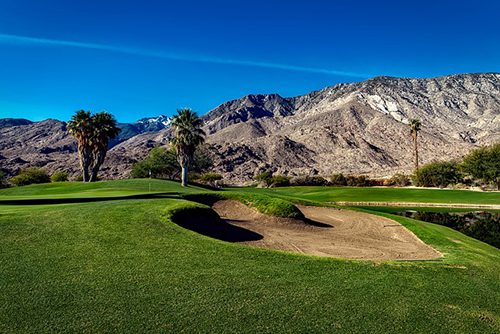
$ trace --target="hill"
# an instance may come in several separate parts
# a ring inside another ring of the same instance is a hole
[[[464,74],[425,79],[378,77],[361,82],[349,84],[339,84],[301,96],[285,98],[276,94],[262,95],[250,95],[224,103],[203,116],[209,145],[214,156],[215,166],[214,170],[223,174],[227,180],[237,183],[245,182],[264,170],[272,170],[278,173],[290,175],[316,174],[327,175],[337,172],[386,176],[398,172],[410,172],[413,166],[412,147],[407,121],[414,118],[420,119],[423,125],[420,135],[421,158],[423,163],[441,159],[458,158],[480,145],[486,145],[500,140],[500,73],[479,74]],[[165,143],[171,134],[167,126],[161,130],[134,135],[113,147],[103,170],[105,177],[120,177],[128,175],[132,163],[145,156],[150,148]],[[8,159],[20,158],[31,164],[45,165],[50,169],[66,168],[68,160],[60,161],[56,158],[49,163],[46,156],[25,157],[24,152],[18,150],[6,152],[4,147],[0,152],[5,157],[0,163],[0,167],[10,170],[21,167],[18,162],[10,163]],[[32,138],[25,135],[24,131],[17,131],[16,141],[31,146]],[[76,170],[76,159],[70,158],[72,171]],[[38,122],[28,126],[39,127]],[[13,132],[20,127],[11,127]],[[3,135],[0,144],[5,140]]]
[[[186,200],[187,193],[211,192],[195,187],[181,188],[177,183],[157,180],[120,180],[89,184],[68,182],[37,185],[0,190],[0,198],[17,199],[16,203],[0,204],[0,260],[5,274],[1,275],[0,332],[44,333],[63,332],[254,332],[419,333],[498,333],[500,327],[499,250],[446,227],[388,214],[372,212],[395,220],[445,256],[433,261],[393,261],[380,263],[308,256],[264,249],[217,240],[181,227],[173,217],[182,213],[197,226],[214,224],[208,207]],[[274,203],[276,199],[270,190],[254,190],[254,198]],[[289,189],[289,195],[303,200],[312,199],[297,189]],[[463,197],[476,194],[462,190]]]

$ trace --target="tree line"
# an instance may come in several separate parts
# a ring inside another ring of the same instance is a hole
[[[387,180],[374,180],[362,175],[358,176],[335,174],[328,180],[320,176],[291,177],[280,175],[274,175],[269,170],[257,176],[256,181],[266,186],[311,185],[359,186],[387,185],[406,186],[412,182],[415,186],[436,187],[445,187],[451,184],[473,185],[474,183],[493,184],[500,189],[500,143],[492,146],[476,149],[459,161],[432,162],[420,167],[419,156],[418,135],[422,125],[419,120],[413,119],[408,122],[413,145],[415,169],[412,176],[397,174]],[[153,148],[146,159],[135,164],[132,169],[132,177],[142,178],[149,177],[171,179],[181,179],[182,186],[187,186],[190,175],[207,184],[213,185],[223,177],[219,174],[207,172],[213,163],[206,151],[202,149],[206,136],[202,128],[203,124],[201,119],[192,109],[178,109],[176,114],[172,119],[173,136],[166,147]],[[76,112],[68,123],[68,132],[76,139],[78,146],[78,154],[83,182],[93,182],[97,180],[99,171],[106,158],[109,142],[119,134],[120,130],[113,115],[104,111],[96,113],[81,110]],[[9,180],[16,185],[24,185],[32,183],[67,181],[69,176],[64,172],[55,173],[51,178],[46,171],[35,168],[28,168]],[[7,186],[6,175],[0,171],[0,187]],[[192,173],[188,172],[192,166]]]

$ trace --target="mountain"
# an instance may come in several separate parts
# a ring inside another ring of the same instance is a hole
[[[33,122],[24,119],[0,118],[0,169],[4,170],[11,175],[17,173],[20,169],[30,166],[44,167],[50,171],[65,170],[73,175],[79,174],[77,154],[77,143],[67,132],[66,123],[61,121],[51,119],[40,122]],[[145,133],[161,131],[169,126],[170,119],[163,115],[156,117],[144,118],[132,123],[117,123],[121,130],[119,136],[110,142],[110,148],[122,142]],[[108,154],[108,161],[114,160],[120,167],[115,175],[108,171],[107,177],[120,177],[123,172],[124,164],[128,166],[137,161],[133,159],[127,159],[127,153],[124,153],[116,159],[113,153]],[[143,156],[141,153],[135,156]],[[147,143],[144,147],[148,148]]]
[[[163,115],[155,117],[143,118],[133,123],[118,123],[118,127],[121,129],[120,133],[117,138],[113,139],[110,143],[110,147],[117,145],[117,144],[135,136],[147,132],[156,132],[162,130],[166,128],[170,125],[170,118]]]
[[[222,173],[229,182],[243,183],[266,169],[288,175],[330,175],[337,172],[387,176],[397,172],[410,172],[413,166],[412,147],[408,121],[414,118],[421,120],[422,124],[419,140],[422,163],[444,159],[459,158],[475,147],[500,141],[500,74],[496,73],[454,75],[427,79],[379,77],[352,84],[339,84],[300,96],[288,98],[275,94],[249,95],[220,105],[203,116],[209,146],[214,158],[214,171]],[[133,135],[112,147],[102,173],[107,177],[123,177],[128,175],[132,163],[144,157],[152,147],[166,143],[171,132],[164,116],[159,122],[164,127]],[[29,157],[20,149],[9,149],[4,134],[5,129],[0,130],[0,167],[9,171],[23,164],[6,162],[21,158],[31,164],[43,165],[52,170],[63,168],[77,169],[76,164],[68,167],[67,159],[59,163],[54,152],[44,156],[55,161],[48,162],[38,155]],[[10,136],[30,147],[45,139],[28,137],[22,127],[41,127],[41,123],[11,127]],[[134,124],[158,123],[155,117]]]
[[[0,119],[0,128],[13,126],[26,125],[31,124],[32,122],[26,119],[10,118],[2,118],[4,119]]]

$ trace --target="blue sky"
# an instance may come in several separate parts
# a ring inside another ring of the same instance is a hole
[[[252,93],[278,93],[284,96],[296,96],[340,82],[353,82],[379,75],[426,77],[468,72],[500,72],[500,1],[294,1],[229,1],[225,0],[197,1],[124,1],[0,0],[0,117],[19,117],[37,120],[52,118],[67,120],[77,109],[106,110],[114,114],[119,121],[133,121],[142,117],[161,114],[172,115],[177,108],[190,107],[202,114],[226,101]]]

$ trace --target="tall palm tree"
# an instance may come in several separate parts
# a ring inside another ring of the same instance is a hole
[[[93,182],[96,181],[99,170],[105,159],[108,148],[109,140],[115,138],[119,133],[121,129],[117,127],[117,123],[114,117],[110,113],[104,112],[100,112],[93,115],[93,129],[91,138],[92,156],[92,169],[89,182]]]
[[[181,177],[181,186],[188,186],[188,168],[193,159],[197,147],[205,142],[205,133],[201,128],[203,124],[202,120],[197,115],[197,114],[190,109],[183,109],[177,110],[177,114],[173,118],[171,124],[174,129],[174,136],[171,140],[171,145],[175,148],[178,162],[180,165],[182,170]]]
[[[81,110],[76,112],[68,123],[67,127],[70,134],[77,140],[78,144],[78,152],[80,164],[82,171],[83,182],[89,181],[90,177],[89,172],[89,168],[91,164],[92,157],[91,138],[92,134],[93,120],[90,111]]]
[[[421,129],[421,123],[419,120],[415,119],[411,119],[409,123],[410,128],[410,132],[412,136],[414,145],[415,163],[415,170],[416,172],[419,168],[419,164],[418,147],[418,133]]]

